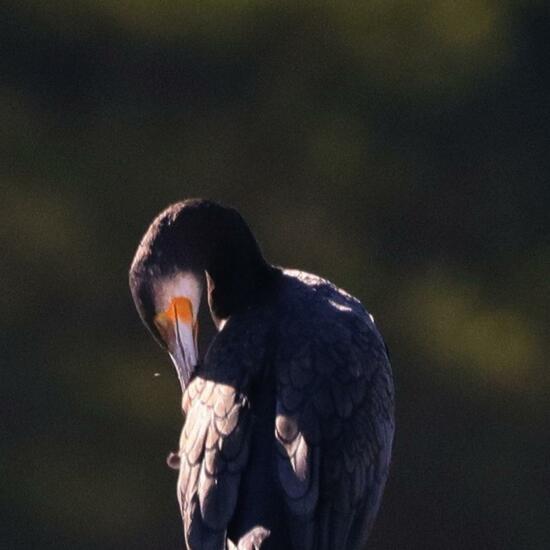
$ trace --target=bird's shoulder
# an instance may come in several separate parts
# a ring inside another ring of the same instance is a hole
[[[355,355],[369,356],[370,364],[388,360],[385,344],[372,316],[357,298],[325,279],[305,272],[293,270],[284,270],[283,274],[285,279],[280,295],[278,317],[278,327],[280,351],[284,356],[285,350],[291,356],[303,346],[309,347],[311,352],[326,350],[330,355],[335,363],[345,363]]]

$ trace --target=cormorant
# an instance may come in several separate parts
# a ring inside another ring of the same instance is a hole
[[[191,549],[362,549],[378,510],[388,473],[394,428],[394,389],[387,349],[373,319],[357,299],[318,276],[273,266],[266,262],[252,233],[238,211],[204,199],[191,199],[171,205],[154,220],[141,241],[130,269],[130,288],[141,319],[174,362],[183,392],[182,405],[184,421],[178,452],[169,457],[169,463],[180,470],[177,487],[186,546]],[[197,357],[197,316],[204,284],[212,317],[218,330],[202,362]]]

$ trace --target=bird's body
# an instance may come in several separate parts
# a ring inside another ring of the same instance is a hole
[[[178,450],[170,461],[179,468],[178,491],[186,544],[191,549],[259,548],[266,549],[362,549],[377,513],[388,472],[394,430],[392,377],[385,345],[372,319],[359,301],[322,278],[301,272],[267,266],[259,271],[261,284],[250,285],[246,302],[218,320],[220,329],[204,357],[184,384],[183,401],[184,424]],[[209,284],[209,303],[215,317],[215,290],[221,287],[205,265]]]

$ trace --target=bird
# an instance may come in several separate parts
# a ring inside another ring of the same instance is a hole
[[[183,424],[178,450],[169,456],[168,464],[178,470],[177,490],[186,549],[276,549],[315,550],[364,548],[379,508],[389,470],[394,432],[394,385],[388,350],[373,318],[358,300],[320,276],[269,264],[247,223],[236,209],[205,199],[188,199],[170,205],[154,219],[139,244],[129,271],[130,290],[139,315],[156,341],[170,354],[181,385]],[[217,331],[202,359],[198,351],[198,312],[204,294]]]

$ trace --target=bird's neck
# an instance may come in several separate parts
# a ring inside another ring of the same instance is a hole
[[[264,260],[261,254],[255,255],[248,253],[232,256],[230,247],[226,252],[215,258],[206,270],[208,286],[208,301],[212,315],[214,319],[225,320],[231,315],[256,304],[261,300],[275,273],[275,269]]]

